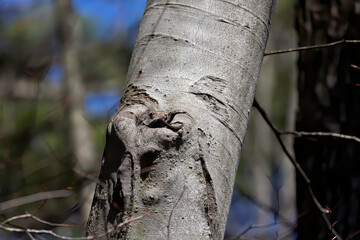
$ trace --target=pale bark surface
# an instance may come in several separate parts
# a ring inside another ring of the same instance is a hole
[[[101,173],[87,227],[88,234],[92,235],[104,232],[109,226],[115,226],[131,217],[143,215],[144,217],[111,234],[111,238],[126,239],[222,239],[224,233],[241,147],[244,137],[268,34],[270,26],[270,20],[275,1],[200,1],[186,0],[176,1],[155,0],[148,1],[138,35],[128,74],[128,83],[118,109],[108,126],[107,141],[103,157]],[[179,121],[184,123],[184,127],[177,132],[164,128],[151,128],[136,124],[149,109],[168,112],[176,110],[186,111],[188,113],[176,115],[174,122]]]

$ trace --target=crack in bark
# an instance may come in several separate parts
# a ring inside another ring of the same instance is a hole
[[[205,216],[209,225],[211,234],[214,240],[219,238],[215,237],[218,235],[218,225],[216,221],[217,216],[218,218],[217,207],[217,202],[215,196],[215,192],[212,179],[210,174],[208,170],[204,159],[201,155],[199,159],[201,164],[203,174],[206,182],[206,196],[207,198],[204,205],[205,205],[204,212],[205,210]]]
[[[211,235],[210,237],[213,239],[220,239],[219,232],[219,227],[217,221],[218,215],[217,208],[217,204],[213,182],[211,175],[206,165],[206,163],[203,154],[202,155],[203,151],[200,141],[198,139],[199,152],[198,161],[200,161],[201,165],[202,172],[204,177],[206,186],[205,185],[206,198],[204,202],[204,214],[209,226]],[[204,133],[201,129],[197,129],[201,131],[198,132],[199,138],[201,137],[200,135]]]
[[[224,106],[224,107],[229,106],[232,110],[233,108],[219,99],[210,94],[206,93],[194,92],[188,92],[198,97],[205,101],[208,99],[209,99],[210,104],[213,104],[214,106],[214,110],[218,110],[219,107],[216,106],[217,104],[218,103]],[[237,138],[241,145],[243,144],[242,139],[238,136],[233,128],[227,123],[223,120],[217,116],[215,116],[213,117],[217,120],[225,127]],[[217,115],[219,115],[218,113]]]
[[[210,98],[208,99],[213,100],[219,103],[224,106],[226,106],[226,104],[222,101],[214,96],[208,93],[194,92],[188,92],[195,95],[196,96],[201,98],[205,100],[205,98]]]
[[[152,39],[157,39],[155,38],[162,39],[169,39],[174,41],[178,41],[182,42],[186,44],[190,44],[191,46],[195,46],[195,44],[190,42],[188,39],[181,38],[179,37],[175,37],[172,35],[167,35],[159,33],[150,33],[152,34],[145,35],[140,39],[137,41],[137,45],[145,45],[149,43]]]
[[[266,22],[266,21],[259,17],[260,16],[249,9],[244,6],[243,6],[239,4],[235,4],[231,2],[224,0],[222,0],[223,2],[233,5],[233,7],[238,7],[242,9],[247,12],[260,21],[267,30],[269,33],[270,28]]]
[[[197,16],[201,13],[202,15],[207,17],[211,17],[216,20],[219,21],[226,23],[231,24],[235,26],[242,27],[246,30],[252,35],[255,36],[254,39],[263,50],[264,50],[264,48],[261,43],[261,38],[260,41],[256,38],[257,37],[254,32],[255,31],[251,31],[248,27],[231,20],[227,19],[225,19],[221,16],[214,12],[212,12],[196,7],[184,4],[177,3],[173,2],[170,3],[168,3],[154,4],[146,8],[144,12],[144,16],[149,11],[154,8],[158,8],[162,7],[163,9],[167,8],[172,9],[170,8],[177,9],[182,9],[184,13],[185,12],[190,13]],[[244,10],[244,12],[248,12],[249,13],[261,22],[266,29],[267,33],[268,33],[270,29],[266,22],[262,19],[255,13],[241,5],[236,5],[227,1],[222,0],[224,1],[222,2],[229,3]]]
[[[243,144],[242,140],[241,139],[236,133],[235,131],[229,124],[217,117],[214,117],[225,127],[237,138],[241,145]]]
[[[170,225],[173,213],[175,209],[179,203],[182,198],[184,194],[186,189],[187,189],[186,185],[184,185],[183,189],[177,201],[174,205],[174,206],[171,211],[169,217],[168,222],[166,228],[167,226],[167,239],[170,239]]]

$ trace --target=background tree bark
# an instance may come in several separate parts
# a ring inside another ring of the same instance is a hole
[[[108,126],[106,144],[103,157],[101,173],[96,190],[87,228],[88,235],[94,235],[105,231],[132,217],[142,215],[142,219],[132,222],[126,227],[112,233],[111,238],[126,239],[222,239],[224,232],[240,152],[255,91],[257,81],[270,26],[270,21],[275,1],[265,1],[261,3],[245,1],[234,1],[150,0],[147,4],[138,35],[128,73],[128,83],[116,113]],[[137,124],[149,110],[170,112],[176,110],[186,111],[187,114],[176,115],[174,122],[179,121],[184,122],[184,127],[176,132],[166,128],[152,128]]]
[[[358,106],[360,99],[359,79],[360,73],[358,69],[351,67],[351,63],[360,66],[360,50],[357,44],[345,44],[327,48],[303,52],[300,53],[299,64],[299,109],[296,126],[298,131],[317,131],[334,132],[358,136],[360,135],[360,110]],[[312,180],[314,191],[323,205],[329,207],[332,211],[330,220],[334,225],[335,230],[344,238],[349,237],[360,229],[360,213],[359,209],[360,195],[360,166],[359,161],[360,149],[358,144],[350,141],[327,138],[319,138],[314,141],[299,137],[295,142],[296,157],[298,161]],[[299,34],[300,46],[312,45],[331,42],[343,39],[360,39],[360,21],[359,2],[350,0],[334,1],[298,0],[296,5],[297,13],[297,29]],[[310,197],[305,184],[298,178],[297,193],[298,218],[298,239],[331,239],[331,235]]]

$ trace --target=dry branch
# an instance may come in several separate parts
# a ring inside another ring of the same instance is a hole
[[[342,239],[337,232],[333,229],[329,220],[326,215],[329,211],[329,210],[321,206],[321,205],[314,193],[311,186],[311,181],[295,158],[290,154],[281,138],[281,133],[270,120],[264,110],[255,99],[253,105],[259,112],[265,121],[271,129],[275,135],[284,152],[294,166],[297,172],[299,172],[303,179],[306,183],[308,187],[308,191],[315,205],[322,215],[324,221],[328,228],[336,238],[336,239],[340,240]]]
[[[30,214],[23,214],[25,215],[20,215],[9,218],[4,221],[0,224],[0,229],[1,229],[8,232],[20,233],[24,233],[31,239],[36,239],[31,235],[34,234],[45,234],[50,235],[59,239],[70,240],[90,240],[104,237],[120,229],[125,225],[142,218],[144,216],[132,217],[130,218],[117,225],[115,228],[110,228],[105,232],[94,236],[80,237],[69,237],[60,235],[51,230],[39,229],[29,229],[17,227],[6,227],[5,225],[10,223],[12,221],[20,219],[28,218],[32,218],[35,220],[48,225],[54,226],[58,226],[62,225],[63,226],[65,224],[60,224],[52,223],[45,221],[33,216]]]
[[[285,53],[296,52],[300,51],[317,49],[330,47],[346,43],[360,43],[360,40],[347,40],[343,39],[341,40],[329,43],[316,45],[306,46],[296,48],[281,50],[277,50],[268,52],[263,55],[266,56],[272,55]]]
[[[23,205],[34,202],[39,201],[57,198],[61,198],[71,196],[72,192],[68,190],[55,190],[57,191],[53,191],[41,192],[26,196],[10,200],[0,203],[0,211],[4,211],[5,210]]]

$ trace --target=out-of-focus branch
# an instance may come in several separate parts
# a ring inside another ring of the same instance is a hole
[[[265,56],[286,53],[295,52],[307,50],[311,50],[316,49],[329,47],[342,44],[345,43],[360,43],[360,40],[347,40],[343,39],[341,40],[329,43],[316,45],[306,46],[295,48],[283,50],[277,50],[268,52],[263,55]]]
[[[359,138],[355,136],[342,134],[331,132],[314,132],[296,131],[280,131],[278,132],[282,135],[292,135],[296,137],[304,137],[308,136],[317,137],[331,137],[344,139],[351,140],[355,141],[360,143],[360,138]]]
[[[324,221],[328,228],[336,238],[333,239],[337,239],[340,240],[342,239],[337,232],[333,229],[329,220],[326,215],[329,211],[329,210],[321,206],[321,205],[314,193],[311,186],[311,181],[304,171],[300,165],[290,153],[287,149],[284,143],[281,138],[281,133],[270,120],[267,116],[266,112],[264,110],[259,104],[255,98],[253,105],[259,112],[265,121],[272,130],[274,133],[276,137],[284,152],[294,166],[297,172],[299,172],[303,179],[306,183],[307,184],[309,193],[315,205],[322,215]]]
[[[53,223],[39,218],[31,214],[28,213],[24,215],[28,215],[25,217],[31,218],[38,222],[42,223],[49,226],[58,227],[63,227],[76,228],[81,226],[79,225],[70,224],[58,223]]]
[[[255,205],[263,210],[272,212],[274,216],[274,221],[268,224],[250,225],[244,230],[239,234],[233,238],[229,238],[228,240],[239,240],[243,239],[250,240],[249,236],[243,236],[252,229],[269,228],[282,224],[280,225],[287,225],[290,229],[284,233],[280,235],[275,239],[282,239],[282,238],[292,234],[293,233],[295,228],[296,228],[296,224],[286,220],[280,213],[280,201],[279,194],[280,188],[276,186],[275,185],[273,180],[271,176],[269,176],[269,178],[270,182],[274,189],[276,193],[276,203],[277,201],[276,207],[268,206],[264,205],[264,204],[257,201],[254,198],[247,194],[242,191],[241,191],[243,196],[245,197]]]
[[[57,198],[61,198],[71,196],[72,192],[68,190],[55,190],[57,191],[53,191],[41,192],[37,193],[23,197],[18,198],[10,200],[3,202],[0,203],[0,211],[4,211],[4,210],[16,207],[30,203],[34,202],[39,201]]]
[[[114,228],[110,228],[105,232],[95,236],[79,237],[68,237],[60,235],[51,230],[37,229],[29,229],[14,227],[9,227],[3,226],[6,224],[12,221],[23,218],[27,218],[30,214],[26,214],[24,215],[15,216],[6,220],[0,224],[0,229],[9,232],[24,233],[28,235],[30,239],[36,239],[31,235],[34,234],[45,234],[50,235],[59,239],[70,240],[90,240],[100,238],[110,234],[120,229],[125,225],[140,219],[144,216],[132,217],[125,221],[119,224]],[[49,225],[47,221],[41,220],[40,222],[44,223],[45,222]],[[36,220],[39,218],[33,218]],[[54,224],[57,225],[59,224]]]
[[[4,226],[4,225],[16,220],[22,219],[26,219],[31,218],[38,222],[51,226],[56,227],[79,227],[79,225],[64,224],[54,223],[49,222],[39,218],[29,213],[26,213],[26,214],[14,216],[7,219],[0,224]]]
[[[243,239],[245,240],[249,240],[249,237],[247,236],[245,237],[244,235],[251,230],[256,229],[270,228],[278,225],[279,224],[288,224],[288,222],[276,221],[273,222],[268,224],[258,225],[250,225],[238,235],[234,238],[227,239],[230,240],[239,240]],[[293,231],[293,229],[290,230]]]

